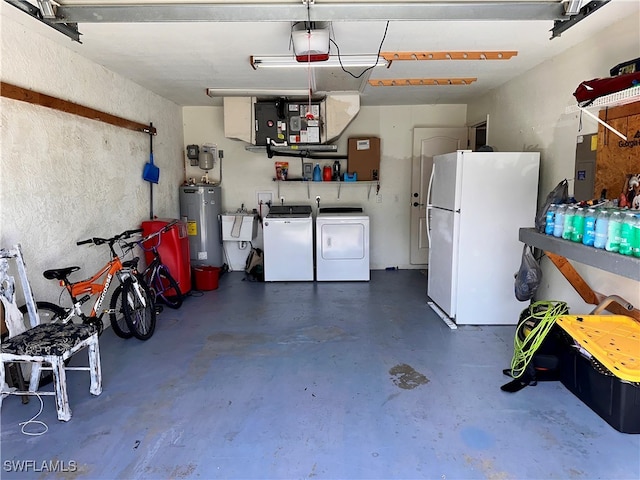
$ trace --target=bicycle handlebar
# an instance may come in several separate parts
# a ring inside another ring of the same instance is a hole
[[[152,239],[162,234],[167,232],[175,225],[180,221],[178,220],[172,220],[172,221],[156,232],[153,233],[148,235],[137,241],[137,242],[144,250],[144,246],[142,244],[147,242]]]
[[[127,230],[113,237],[107,239],[103,238],[95,237],[89,239],[83,240],[76,242],[77,245],[81,245],[88,244],[92,243],[96,245],[99,245],[107,243],[111,246],[116,242],[124,238],[129,238],[135,234],[140,233],[144,230],[141,229],[133,229],[131,230]]]

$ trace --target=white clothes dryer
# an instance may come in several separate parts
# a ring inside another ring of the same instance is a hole
[[[316,281],[370,281],[369,230],[369,218],[360,207],[323,207],[318,210],[316,218]]]

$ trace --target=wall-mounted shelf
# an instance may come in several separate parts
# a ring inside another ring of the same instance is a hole
[[[519,231],[519,237],[520,241],[526,244],[545,251],[550,251],[568,259],[572,260],[640,282],[640,258],[607,251],[603,249],[598,249],[593,247],[543,234],[538,232],[532,228],[521,228]]]
[[[281,184],[289,185],[300,184],[306,184],[308,199],[311,199],[311,187],[324,188],[333,186],[337,188],[337,197],[339,200],[342,186],[347,186],[347,188],[351,188],[354,186],[367,186],[368,190],[367,199],[370,199],[371,192],[374,186],[376,187],[376,196],[378,192],[380,183],[379,181],[356,181],[352,182],[336,181],[326,181],[318,182],[302,180],[298,179],[294,180],[281,180],[273,179],[277,184],[277,198],[280,198],[280,192]]]
[[[585,106],[573,105],[566,108],[565,113],[570,114],[581,112],[587,115],[606,128],[627,142],[627,137],[623,134],[609,125],[587,109],[602,108],[613,106],[618,106],[639,101],[640,101],[640,85],[636,85],[636,86],[617,92],[597,98],[590,104]]]
[[[627,256],[558,238],[538,232],[533,228],[520,228],[519,233],[519,240],[528,245],[543,250],[548,258],[587,304],[599,305],[609,296],[593,290],[568,260],[574,260],[581,263],[640,282],[640,258]],[[640,322],[640,311],[637,307],[629,309],[617,302],[613,302],[604,307],[613,314],[630,316]]]
[[[582,107],[575,105],[568,106],[565,111],[566,114],[576,113],[585,109],[599,108],[622,105],[628,103],[632,103],[636,101],[640,101],[640,85],[639,85],[617,92],[597,98],[589,105]]]

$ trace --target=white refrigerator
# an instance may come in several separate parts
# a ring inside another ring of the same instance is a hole
[[[514,291],[514,276],[520,265],[523,246],[518,237],[520,227],[533,227],[537,208],[539,168],[539,152],[472,152],[466,150],[435,156],[428,192],[427,231],[430,244],[427,289],[431,306],[451,328],[461,325],[497,325],[516,324],[526,304],[517,300]]]

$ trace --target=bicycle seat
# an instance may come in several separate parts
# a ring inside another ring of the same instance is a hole
[[[79,266],[68,267],[64,268],[47,270],[43,272],[43,276],[47,279],[52,280],[52,279],[63,280],[71,273],[81,269]]]

